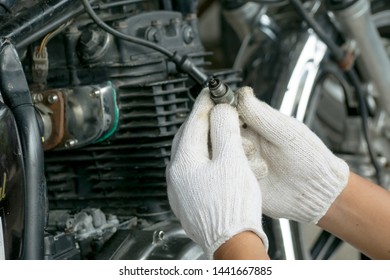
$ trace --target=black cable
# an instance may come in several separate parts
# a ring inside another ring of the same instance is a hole
[[[335,236],[333,236],[332,239],[331,243],[328,248],[323,257],[322,260],[329,260],[330,258],[336,251],[340,246],[342,244],[342,240]]]
[[[51,22],[43,26],[40,26],[40,29],[35,32],[32,33],[27,36],[21,37],[23,36],[18,36],[18,38],[14,39],[15,43],[15,47],[19,50],[25,47],[38,40],[53,30],[54,30],[71,19],[79,15],[83,11],[83,7],[78,7],[68,13],[65,13],[58,18]]]
[[[290,0],[291,5],[293,6],[298,13],[307,23],[310,27],[317,35],[327,46],[331,52],[334,57],[336,61],[341,61],[345,56],[344,51],[336,44],[333,41],[328,35],[316,21],[305,9],[300,0]]]
[[[199,84],[202,86],[206,86],[208,78],[208,76],[203,73],[187,56],[180,56],[177,52],[173,52],[159,45],[149,41],[125,34],[111,27],[104,22],[95,12],[90,4],[88,0],[81,0],[85,10],[88,14],[98,26],[107,32],[119,38],[129,42],[147,47],[166,55],[169,59],[175,63],[177,68],[181,71],[188,74],[191,77]]]
[[[340,246],[342,242],[342,240],[337,237],[326,231],[322,231],[319,237],[316,241],[310,252],[313,260],[319,259],[321,253],[323,253],[321,260],[328,260],[335,252]]]
[[[327,63],[322,66],[322,70],[324,77],[319,81],[322,82],[326,79],[326,75],[332,75],[340,84],[343,90],[343,94],[345,99],[345,103],[346,109],[349,114],[354,113],[356,113],[355,108],[351,105],[351,101],[350,99],[353,94],[353,89],[346,77],[344,71],[335,63],[329,64],[331,63]]]
[[[367,105],[365,99],[365,94],[362,88],[357,74],[355,70],[351,68],[350,70],[345,71],[346,74],[353,86],[354,86],[358,101],[362,123],[362,128],[364,136],[367,146],[368,153],[375,170],[378,184],[381,185],[382,183],[382,174],[381,169],[373,149],[371,141],[368,130],[368,112]],[[290,0],[291,4],[307,23],[314,31],[317,35],[327,46],[336,61],[339,62],[343,61],[345,57],[345,51],[343,50],[326,34],[322,28],[315,20],[305,9],[300,0]]]
[[[98,26],[107,32],[121,39],[137,44],[153,49],[165,55],[169,58],[173,57],[174,53],[167,49],[159,45],[149,41],[132,36],[120,32],[106,24],[95,12],[90,4],[88,0],[81,0],[87,13],[94,21]]]
[[[368,127],[368,110],[366,101],[365,97],[366,95],[362,88],[357,74],[355,70],[351,68],[351,70],[345,72],[347,76],[353,85],[358,99],[359,110],[361,115],[363,133],[367,146],[368,153],[375,170],[378,184],[382,186],[382,173],[380,165],[374,153],[374,150],[372,146],[372,142],[369,136]]]
[[[5,11],[9,14],[13,13],[12,12],[11,10],[7,5],[0,3],[0,7],[4,9],[4,11]]]
[[[331,234],[327,231],[322,231],[320,235],[317,239],[315,243],[312,247],[310,251],[310,255],[313,260],[317,259],[331,236]]]

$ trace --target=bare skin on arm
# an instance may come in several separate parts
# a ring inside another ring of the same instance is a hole
[[[358,175],[351,172],[347,186],[334,202],[329,209],[323,218],[319,221],[317,225],[330,232],[349,243],[372,259],[390,259],[390,192],[382,188],[368,180]],[[214,258],[218,260],[230,260],[247,259],[268,260],[269,258],[264,248],[262,241],[256,234],[247,231],[236,235],[221,246],[214,254]]]
[[[214,260],[270,260],[263,243],[261,239],[254,233],[249,231],[245,231],[238,234],[234,236],[225,243],[218,248],[214,255]]]
[[[376,259],[390,259],[390,192],[367,180],[351,172],[347,186],[331,206],[324,217],[319,221],[318,226],[332,233],[350,244],[371,258]]]

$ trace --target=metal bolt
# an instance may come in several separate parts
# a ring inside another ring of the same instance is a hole
[[[149,27],[146,32],[146,36],[147,40],[152,41],[157,43],[161,41],[162,37],[161,33],[160,32],[157,28],[153,27]]]
[[[156,230],[155,232],[154,230],[153,237],[153,243],[157,243],[163,241],[165,233],[163,232],[165,231],[160,231]]]
[[[187,113],[183,112],[180,112],[176,113],[176,116],[179,118],[185,118],[187,115]]]
[[[34,103],[39,103],[43,101],[43,99],[44,99],[42,94],[38,93],[39,94],[32,94],[32,99]]]
[[[184,42],[188,44],[192,42],[193,41],[195,37],[194,32],[191,26],[186,26],[183,30],[183,38]]]
[[[76,139],[68,139],[67,141],[66,139],[65,146],[66,148],[70,148],[75,146],[78,142],[78,140]]]
[[[93,97],[100,97],[101,93],[100,89],[95,89],[89,94]]]
[[[98,33],[99,32],[97,32],[93,30],[88,30],[84,32],[83,32],[80,38],[80,43],[88,49],[88,50],[98,46],[100,37]]]
[[[47,99],[48,103],[53,104],[57,102],[58,102],[59,98],[57,95],[58,94],[50,94]]]

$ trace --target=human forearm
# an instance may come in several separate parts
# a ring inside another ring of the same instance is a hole
[[[215,260],[269,260],[269,257],[267,253],[263,243],[259,236],[254,233],[250,231],[246,231],[238,234],[234,236],[225,243],[219,247],[219,249],[215,252],[214,257]]]
[[[347,186],[331,206],[325,216],[319,221],[318,225],[349,243],[368,256],[374,259],[390,259],[390,193],[382,188],[371,182],[351,172]]]

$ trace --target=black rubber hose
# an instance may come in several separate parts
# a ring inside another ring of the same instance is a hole
[[[44,253],[44,232],[46,217],[46,184],[44,174],[44,157],[40,132],[28,85],[16,50],[9,40],[3,39],[0,43],[0,90],[5,104],[9,107],[13,114],[16,122],[21,143],[25,173],[25,220],[23,245],[22,254],[22,259],[43,259]]]
[[[1,6],[0,10],[3,10],[0,12],[6,11],[5,12],[10,14],[11,13],[11,9],[14,5],[15,4],[15,0],[0,0],[0,8]],[[1,14],[3,13],[0,13],[0,15]]]

